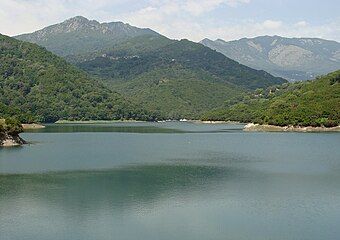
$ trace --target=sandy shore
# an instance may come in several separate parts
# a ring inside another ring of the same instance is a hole
[[[314,127],[308,126],[310,127],[305,127],[287,126],[283,127],[271,125],[264,125],[249,123],[244,127],[244,131],[253,132],[340,132],[340,126],[330,128],[322,127]]]
[[[25,130],[40,129],[45,128],[45,126],[38,124],[32,123],[34,124],[22,124],[23,129]]]
[[[197,123],[206,124],[240,124],[240,122],[230,121],[210,121],[194,120],[188,120],[187,122]]]

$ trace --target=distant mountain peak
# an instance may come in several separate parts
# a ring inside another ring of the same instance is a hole
[[[213,41],[208,38],[205,38],[200,41],[200,42],[209,41]]]
[[[226,41],[222,39],[221,40],[220,38],[215,41],[218,42],[225,43]]]
[[[98,21],[94,20],[90,20],[82,16],[77,16],[66,20],[63,22],[56,25],[53,25],[46,28],[56,29],[57,32],[64,32],[62,31],[69,32],[82,30],[93,29],[99,29],[101,24]],[[44,29],[40,30],[43,31]],[[59,25],[59,29],[58,27]]]
[[[97,51],[101,49],[109,48],[113,46],[113,44],[131,38],[143,35],[160,35],[152,30],[135,27],[122,22],[115,22],[101,23],[95,20],[90,20],[82,16],[75,16],[64,21],[44,28],[33,33],[20,35],[15,37],[20,40],[31,42],[45,47],[56,54],[62,56],[81,54],[92,51]]]
[[[70,22],[79,21],[77,22],[82,21],[91,21],[85,17],[81,16],[76,16],[71,18],[70,18],[64,21],[65,22],[69,21]]]
[[[227,42],[219,39],[214,41],[207,39],[200,42],[211,48],[240,63],[259,70],[264,70],[276,76],[279,76],[293,81],[298,80],[303,80],[312,79],[319,75],[325,74],[340,69],[340,43],[333,41],[326,40],[318,38],[288,38],[275,35],[271,36],[266,35],[252,38],[244,38],[237,40]]]

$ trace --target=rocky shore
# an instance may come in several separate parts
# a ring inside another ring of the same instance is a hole
[[[17,146],[27,143],[18,135],[23,132],[23,126],[17,120],[13,119],[0,119],[0,147],[8,147]]]
[[[0,147],[8,147],[19,146],[27,143],[26,142],[26,141],[22,139],[19,135],[10,135],[7,133],[0,133]]]
[[[244,131],[253,132],[340,132],[340,126],[328,128],[324,127],[314,127],[308,126],[309,127],[289,126],[283,126],[285,127],[270,125],[264,125],[249,123],[244,127]]]

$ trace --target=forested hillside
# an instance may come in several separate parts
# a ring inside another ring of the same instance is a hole
[[[111,49],[85,55],[68,57],[67,59],[92,75],[105,79],[109,85],[132,100],[140,103],[149,110],[158,112],[168,118],[196,118],[206,111],[222,105],[224,101],[260,87],[266,87],[287,82],[283,79],[276,78],[265,72],[252,69],[242,65],[202,45],[185,40],[177,41],[160,36],[141,36],[116,45]]]
[[[266,72],[255,70],[240,64],[226,57],[222,54],[212,50],[200,44],[185,40],[178,41],[167,39],[161,36],[143,36],[136,39],[131,39],[116,45],[111,49],[104,50],[97,53],[88,54],[76,60],[76,57],[69,57],[78,63],[79,67],[92,74],[114,80],[122,78],[127,79],[133,78],[139,74],[161,67],[178,64],[192,71],[199,72],[205,72],[218,78],[218,82],[231,83],[246,89],[255,89],[261,87],[265,87],[286,82],[283,78],[276,78]]]
[[[91,21],[83,17],[75,17],[58,24],[47,27],[34,33],[18,36],[18,38],[37,43],[62,56],[69,62],[82,69],[92,76],[105,81],[108,88],[118,92],[132,102],[159,116],[170,119],[189,118],[197,118],[207,111],[222,105],[227,100],[241,96],[249,91],[284,83],[286,80],[273,76],[266,72],[252,69],[226,57],[222,54],[200,44],[185,40],[171,40],[149,29],[142,29],[121,23],[100,23],[94,20]]]
[[[151,115],[138,108],[125,99],[119,94],[107,88],[99,81],[92,79],[86,74],[59,57],[34,44],[23,42],[0,34],[0,117],[15,116],[24,122],[30,122],[34,121],[45,122],[52,122],[62,119],[76,119],[80,120],[99,119],[117,119],[130,118],[147,120],[148,119],[154,119]]]
[[[226,106],[212,111],[205,114],[201,119],[208,120],[227,120],[284,126],[288,125],[301,126],[323,126],[330,127],[340,125],[340,71],[337,71],[312,81],[284,84],[278,87],[272,87],[265,90],[258,90],[254,93],[248,95],[241,99],[236,99],[227,103]]]

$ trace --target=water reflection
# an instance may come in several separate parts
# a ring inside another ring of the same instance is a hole
[[[51,126],[43,130],[57,133],[24,133],[22,137],[39,143],[18,148],[0,150],[0,240],[90,240],[94,239],[107,240],[116,239],[133,240],[137,239],[164,240],[183,239],[187,240],[208,239],[218,240],[235,239],[310,239],[337,239],[340,234],[339,226],[340,218],[340,167],[339,134],[255,133],[243,133],[237,125],[216,125],[165,123],[124,123],[119,124],[80,126]],[[67,131],[81,131],[75,134],[63,134]]]
[[[157,127],[153,126],[126,126],[104,125],[98,124],[90,125],[82,124],[84,125],[70,124],[64,124],[62,125],[47,125],[46,128],[40,129],[31,130],[27,130],[26,132],[39,133],[67,133],[86,132],[90,133],[91,132],[112,132],[133,133],[179,133],[184,132],[178,129],[164,128]]]
[[[337,171],[325,174],[308,175],[298,174],[278,174],[234,167],[201,166],[187,165],[144,165],[125,167],[102,171],[86,171],[21,175],[0,175],[0,230],[2,240],[22,239],[41,240],[80,239],[84,240],[97,239],[111,239],[116,236],[120,239],[224,239],[264,239],[269,236],[273,239],[332,239],[340,233],[335,226],[339,219],[340,195],[337,184],[340,179]]]
[[[159,165],[149,166],[135,166],[102,171],[84,171],[59,173],[20,175],[0,175],[0,195],[3,202],[1,205],[6,204],[6,199],[13,201],[13,197],[17,199],[33,199],[41,201],[45,201],[66,207],[71,211],[78,208],[83,209],[103,208],[102,203],[105,202],[114,208],[125,208],[137,204],[153,204],[163,197],[177,196],[180,194],[187,195],[189,191],[194,191],[198,189],[201,191],[208,189],[212,185],[222,181],[236,173],[235,170],[225,168],[208,166],[193,166],[185,165],[181,166]]]
[[[87,133],[96,132],[105,132],[138,133],[208,133],[231,132],[237,132],[242,131],[244,124],[232,124],[234,125],[226,124],[199,124],[187,123],[171,122],[163,123],[141,122],[132,123],[121,122],[117,123],[98,124],[47,124],[46,128],[40,129],[27,130],[24,132],[33,133],[70,133],[83,132]]]

